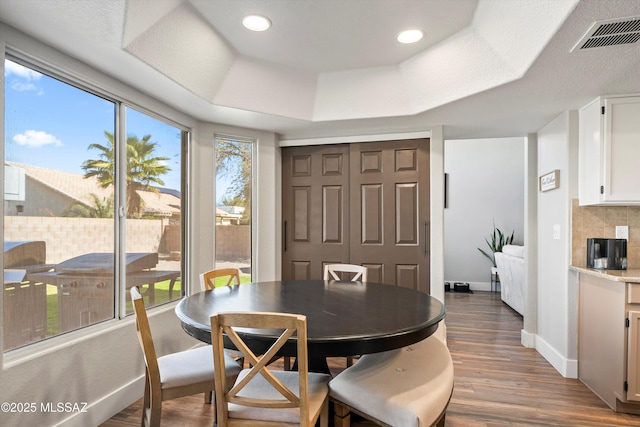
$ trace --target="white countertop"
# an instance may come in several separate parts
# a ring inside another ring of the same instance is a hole
[[[573,265],[569,267],[571,270],[576,271],[583,274],[587,274],[598,277],[614,281],[625,282],[640,282],[640,269],[614,270],[607,270],[587,268],[583,266],[573,266]]]

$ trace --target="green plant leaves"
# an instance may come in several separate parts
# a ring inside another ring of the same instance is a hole
[[[492,235],[490,236],[491,240],[489,238],[485,238],[486,243],[490,250],[490,253],[480,248],[477,249],[491,261],[493,266],[496,267],[494,252],[502,252],[503,245],[508,245],[513,242],[514,236],[515,231],[512,231],[511,235],[507,235],[495,226],[495,221]]]

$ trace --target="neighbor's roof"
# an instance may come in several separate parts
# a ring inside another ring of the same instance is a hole
[[[237,220],[242,218],[242,214],[240,214],[230,213],[223,209],[219,207],[216,207],[216,217],[220,218],[224,218],[235,219]]]
[[[7,165],[24,169],[26,176],[38,182],[56,192],[63,194],[71,199],[90,207],[94,205],[93,193],[100,199],[112,197],[113,189],[111,185],[104,189],[95,177],[85,178],[83,174],[72,173],[58,170],[11,162],[4,162]],[[180,214],[180,197],[166,192],[156,193],[149,191],[138,191],[144,203],[143,211],[148,214],[165,215]]]

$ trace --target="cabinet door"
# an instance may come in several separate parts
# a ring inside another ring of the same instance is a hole
[[[604,132],[604,156],[603,161],[604,185],[603,202],[640,202],[640,167],[638,167],[638,159],[640,159],[640,97],[606,98],[604,104],[605,109]]]
[[[628,311],[629,318],[627,366],[627,381],[628,385],[627,394],[627,400],[632,401],[640,401],[640,311]]]
[[[579,199],[580,205],[596,205],[601,203],[601,196],[600,189],[603,184],[601,179],[602,175],[602,161],[603,161],[601,128],[602,128],[601,101],[599,97],[579,110]]]

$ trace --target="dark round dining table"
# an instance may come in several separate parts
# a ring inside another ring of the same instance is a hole
[[[185,298],[176,306],[175,311],[185,332],[197,339],[207,343],[211,342],[210,316],[223,312],[272,312],[304,314],[307,318],[309,370],[316,372],[329,372],[326,357],[361,355],[385,351],[406,346],[422,340],[433,334],[446,313],[444,305],[435,298],[421,292],[395,286],[376,283],[315,280],[290,280],[286,281],[253,282],[234,286],[226,286],[194,294]],[[243,329],[238,332],[255,354],[265,353],[278,335],[278,331],[254,329]],[[295,356],[295,337],[281,349],[280,356]]]

